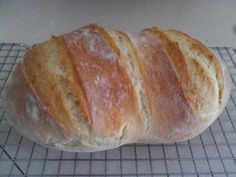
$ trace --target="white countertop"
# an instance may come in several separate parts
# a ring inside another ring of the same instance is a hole
[[[151,0],[141,1],[127,0],[117,1],[113,0],[107,1],[103,0],[97,1],[81,1],[71,0],[67,1],[57,0],[59,1],[52,0],[34,1],[30,0],[14,1],[0,1],[0,42],[22,42],[27,44],[31,44],[46,40],[52,35],[58,35],[62,33],[69,32],[77,28],[90,23],[97,22],[104,26],[130,32],[134,32],[152,26],[157,26],[163,29],[169,28],[173,28],[181,30],[197,38],[210,46],[229,46],[236,47],[236,0],[217,1],[211,0],[206,1],[184,0],[175,1],[167,0]]]

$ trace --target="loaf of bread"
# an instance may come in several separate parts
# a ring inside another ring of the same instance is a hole
[[[132,34],[104,28],[97,24],[91,24],[64,35],[54,36],[48,41],[38,44],[28,51],[22,60],[14,69],[7,83],[4,93],[6,110],[10,124],[22,135],[42,145],[68,151],[78,151],[89,152],[114,148],[127,143],[169,143],[183,141],[198,135],[208,127],[220,114],[224,108],[229,97],[231,87],[229,74],[225,66],[213,55],[212,51],[195,39],[181,32],[174,30],[166,30],[162,31],[155,27],[145,29],[140,32]]]

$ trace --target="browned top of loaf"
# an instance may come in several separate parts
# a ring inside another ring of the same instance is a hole
[[[177,72],[173,66],[172,60],[182,59],[183,56],[181,52],[172,46],[172,44],[168,42],[163,32],[156,29],[147,29],[138,34],[136,42],[134,41],[138,56],[139,60],[138,60],[140,69],[143,79],[145,91],[148,99],[148,106],[150,110],[151,116],[151,123],[150,134],[156,134],[156,141],[162,141],[167,142],[177,137],[172,133],[178,131],[176,130],[181,130],[182,126],[185,126],[189,120],[193,118],[193,112],[184,93],[181,83],[176,73]],[[175,56],[169,54],[166,48],[170,48]],[[184,63],[183,66],[183,72],[186,72]],[[151,141],[155,141],[153,137],[151,137]]]
[[[111,38],[104,29],[95,24],[93,25],[87,26],[64,36],[65,42],[68,50],[70,54],[70,58],[76,71],[76,76],[78,77],[79,83],[83,89],[83,93],[86,98],[86,105],[89,111],[86,116],[89,121],[90,122],[94,132],[98,135],[101,133],[106,134],[119,130],[120,126],[134,115],[137,109],[136,104],[136,100],[131,82],[120,62],[121,57],[119,49],[116,46]]]
[[[63,49],[62,41],[54,36],[52,39],[44,43],[38,45],[30,50],[25,56],[23,62],[23,67],[27,81],[34,93],[39,99],[43,105],[48,111],[52,118],[62,127],[64,131],[66,131],[68,135],[72,134],[74,129],[72,120],[71,120],[66,107],[63,102],[65,96],[63,90],[60,86],[61,80],[66,79],[70,80],[65,77],[59,77],[63,75],[59,70],[67,65],[64,63],[69,62],[67,53],[65,53],[65,49]],[[60,62],[61,67],[57,68]]]
[[[104,29],[96,25],[91,25],[82,28],[58,38],[54,37],[49,41],[34,48],[27,54],[24,60],[25,71],[31,86],[42,102],[45,107],[47,107],[53,118],[66,129],[73,133],[74,127],[73,121],[80,121],[75,119],[84,119],[96,135],[111,135],[118,132],[121,125],[129,119],[135,116],[137,108],[136,103],[136,99],[131,82],[124,69],[120,64],[120,52]],[[76,108],[72,108],[65,102],[71,95],[74,99]],[[81,116],[73,117],[70,115],[71,109],[79,109]],[[56,58],[52,55],[55,52],[60,54]]]
[[[122,126],[134,119],[138,119],[145,107],[148,120],[148,126],[147,138],[154,142],[169,142],[188,138],[199,132],[213,121],[221,106],[221,98],[223,93],[222,74],[219,64],[210,51],[200,43],[186,35],[186,39],[191,45],[185,47],[175,39],[179,32],[167,31],[163,32],[155,28],[147,29],[133,36],[114,32],[113,36],[106,30],[96,24],[92,24],[58,37],[54,37],[50,40],[35,47],[28,52],[24,59],[24,67],[25,75],[30,86],[54,120],[69,136],[79,131],[87,135],[92,133],[97,136],[111,136],[116,134],[120,131]],[[188,55],[191,48],[203,54],[207,59],[201,60]],[[138,68],[135,72],[139,76],[135,79],[131,74],[127,57],[132,58],[130,62]],[[119,45],[115,35],[119,35],[124,44],[129,47],[125,53]],[[141,85],[134,86],[134,80],[141,81]],[[143,95],[137,90],[138,86],[143,91]],[[141,132],[138,136],[142,137],[146,133]],[[130,130],[136,125],[130,125]],[[141,96],[147,98],[142,100]]]
[[[186,63],[186,67],[188,71],[186,75],[190,75],[187,80],[185,74],[181,70],[177,73],[182,81],[183,88],[186,95],[197,116],[202,119],[210,119],[210,117],[215,117],[216,113],[224,106],[223,98],[225,94],[229,94],[227,88],[224,88],[225,86],[229,88],[231,86],[223,84],[223,73],[218,60],[214,56],[212,52],[205,46],[200,42],[184,33],[174,30],[168,30],[164,32],[166,36],[170,39],[172,43],[176,43],[181,51],[184,55],[183,59],[184,59]]]

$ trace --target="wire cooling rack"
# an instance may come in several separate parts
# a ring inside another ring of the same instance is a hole
[[[69,153],[45,148],[30,141],[19,135],[13,128],[9,126],[3,107],[3,100],[0,96],[0,177],[11,176],[81,176],[85,177],[92,176],[102,176],[113,177],[117,176],[130,177],[138,176],[143,177],[224,177],[236,177],[236,81],[236,50],[232,48],[222,47],[212,47],[213,51],[224,60],[232,76],[232,90],[229,101],[224,111],[213,125],[205,131],[199,136],[191,140],[180,143],[170,144],[164,145],[160,144],[154,145],[145,145],[139,144],[127,145],[111,150],[93,153]],[[13,67],[28,49],[24,44],[4,43],[0,43],[0,92],[2,92],[7,79]]]

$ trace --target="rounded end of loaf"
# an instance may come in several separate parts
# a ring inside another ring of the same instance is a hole
[[[24,136],[36,142],[45,146],[67,151],[72,151],[89,152],[109,149],[117,147],[127,142],[129,138],[126,139],[128,132],[131,132],[132,127],[126,123],[126,118],[131,119],[131,123],[136,120],[134,112],[129,112],[134,109],[133,104],[128,103],[134,103],[132,95],[132,88],[129,83],[122,68],[113,60],[118,60],[113,53],[110,54],[104,43],[98,45],[94,42],[100,42],[100,36],[96,33],[96,41],[92,41],[93,39],[90,33],[97,32],[102,27],[92,24],[68,34],[58,37],[53,36],[50,40],[37,45],[27,52],[22,61],[14,70],[11,77],[12,81],[7,83],[5,94],[6,106],[9,117],[8,117],[10,124]],[[85,58],[81,65],[77,61],[83,59],[77,59],[77,55],[73,56],[76,46],[71,47],[72,51],[68,50],[68,43],[80,42],[91,51],[83,48],[80,52],[80,56]],[[101,54],[105,56],[96,56],[102,44],[106,53]],[[97,95],[88,97],[91,92],[93,94],[97,92]],[[112,64],[115,70],[110,70]],[[90,68],[77,68],[87,66]],[[107,72],[113,72],[107,76]],[[91,64],[85,63],[90,60]],[[110,81],[107,85],[103,83]],[[93,105],[96,101],[98,105]],[[81,84],[83,79],[86,80]],[[100,113],[105,110],[104,114]],[[121,114],[125,116],[118,116]]]
[[[33,141],[43,145],[51,146],[51,143],[54,142],[63,140],[65,136],[60,130],[60,126],[56,122],[52,121],[51,115],[49,115],[47,111],[44,107],[38,100],[32,89],[27,83],[23,70],[23,66],[21,62],[15,66],[15,67],[8,80],[3,94],[4,101],[7,117],[9,122],[19,133]]]
[[[72,125],[75,127],[66,127],[66,124],[62,123],[59,117],[55,117],[55,115],[47,104],[43,104],[41,95],[36,94],[34,89],[31,85],[26,75],[24,62],[29,56],[34,56],[34,52],[38,51],[37,47],[41,47],[41,45],[47,45],[45,44],[40,44],[35,48],[31,49],[25,56],[23,61],[22,61],[14,67],[13,71],[9,77],[3,95],[4,101],[4,105],[9,123],[18,132],[25,137],[33,141],[46,147],[67,151],[74,152],[90,152],[109,149],[114,148],[119,146],[121,144],[112,144],[112,139],[108,140],[100,139],[94,135],[86,129],[86,125],[76,122]],[[49,88],[45,84],[43,90],[46,92]],[[65,117],[66,121],[70,121],[70,116]],[[58,96],[55,94],[50,96],[54,98]],[[79,119],[84,119],[84,117],[76,117]],[[37,56],[35,60],[39,59]],[[32,62],[31,66],[34,64]]]
[[[193,38],[182,32],[175,30],[167,30],[163,32],[168,38],[171,41],[179,48],[183,55],[185,61],[187,65],[187,69],[190,76],[188,80],[182,80],[182,87],[191,107],[193,111],[196,122],[192,129],[185,129],[190,132],[188,136],[180,138],[178,141],[182,141],[193,138],[201,133],[213,123],[222,112],[227,103],[230,95],[231,87],[230,75],[227,68],[223,62],[218,55],[199,41]]]

